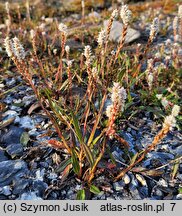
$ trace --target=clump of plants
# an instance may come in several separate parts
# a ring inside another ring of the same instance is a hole
[[[98,188],[92,184],[94,178],[98,172],[98,165],[108,152],[110,148],[109,140],[115,140],[129,153],[130,147],[126,140],[117,133],[117,126],[116,121],[123,118],[125,109],[132,111],[133,100],[131,96],[131,90],[136,89],[141,89],[148,92],[147,96],[149,100],[157,94],[155,84],[158,84],[158,78],[161,74],[163,68],[154,68],[154,60],[148,59],[147,55],[152,49],[152,44],[159,31],[160,18],[154,18],[151,27],[149,38],[146,45],[143,49],[139,46],[132,58],[122,51],[125,41],[128,28],[132,20],[132,14],[127,5],[122,5],[120,10],[116,9],[111,13],[107,28],[100,31],[97,38],[98,46],[93,50],[90,44],[86,45],[83,51],[79,57],[72,59],[71,47],[67,46],[68,31],[68,27],[62,23],[55,25],[60,38],[60,50],[54,50],[54,39],[48,43],[42,33],[40,28],[35,28],[30,31],[28,38],[32,44],[32,50],[25,51],[24,46],[17,37],[11,38],[10,34],[12,21],[8,4],[6,4],[8,19],[7,36],[4,41],[7,54],[12,59],[23,79],[32,89],[40,105],[50,120],[57,133],[57,139],[51,139],[47,142],[55,148],[63,149],[68,156],[66,159],[59,164],[58,169],[62,174],[62,178],[66,178],[69,173],[73,170],[77,178],[84,182],[89,187],[92,192],[97,192]],[[128,163],[127,168],[117,170],[117,173],[110,176],[114,181],[121,179],[125,174],[140,163],[150,151],[154,150],[155,148],[171,129],[176,126],[176,119],[180,111],[179,106],[169,102],[168,109],[171,113],[165,118],[162,128],[157,134],[151,144],[149,143],[146,149],[141,149]],[[115,50],[110,50],[109,43],[109,37],[113,22],[119,15],[123,23],[123,27],[121,30],[121,39]],[[182,21],[180,16],[174,20],[174,38],[181,37],[182,35],[178,34],[177,19]],[[177,70],[180,64],[179,59],[174,57],[174,66]],[[142,71],[142,65],[148,60],[147,70]],[[46,59],[40,50],[42,46],[45,47]],[[29,6],[27,6],[27,19],[31,22],[30,14],[28,14]],[[84,190],[80,190],[80,196],[84,197]],[[162,95],[157,97],[159,100],[165,96]],[[85,14],[82,10],[83,22]],[[166,60],[165,70],[168,67]]]

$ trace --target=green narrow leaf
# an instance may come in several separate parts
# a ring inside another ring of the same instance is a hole
[[[99,140],[102,136],[103,134],[102,133],[99,135],[93,140],[92,145],[94,146]]]
[[[23,132],[21,135],[20,139],[20,143],[24,146],[26,146],[29,141],[30,138],[28,133],[27,132]]]
[[[91,185],[90,188],[90,192],[91,192],[97,195],[101,192],[98,187],[94,186],[96,185]]]
[[[109,148],[106,148],[106,151],[109,155],[112,162],[112,163],[116,165],[116,161]]]
[[[134,164],[138,156],[138,153],[136,153],[132,158],[130,164]]]
[[[94,126],[91,133],[87,144],[88,144],[89,147],[92,142],[95,134],[95,133],[101,117],[102,113],[102,112],[104,105],[107,95],[105,94],[103,97],[99,112],[96,119]]]
[[[77,118],[71,110],[72,120],[73,118],[73,123],[76,133],[78,139],[80,143],[83,143],[83,139],[81,130],[79,126],[78,119]]]
[[[92,153],[89,147],[83,143],[82,142],[83,149],[85,153],[87,159],[90,164],[91,167],[93,167],[94,162],[94,158]]]
[[[179,164],[181,163],[177,162],[176,162],[173,167],[172,175],[172,179],[174,179],[177,173],[179,168]]]
[[[79,161],[78,160],[74,149],[72,149],[72,153],[71,162],[73,167],[73,171],[78,175],[80,170]]]
[[[79,200],[85,200],[85,190],[83,188],[81,191],[80,189],[77,193],[77,195],[76,199]]]
[[[56,168],[55,172],[58,173],[62,172],[70,163],[71,165],[71,158],[67,158],[66,160],[62,161],[58,167]]]

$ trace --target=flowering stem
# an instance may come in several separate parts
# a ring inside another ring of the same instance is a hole
[[[124,25],[123,27],[121,39],[118,47],[116,53],[114,63],[115,65],[115,63],[118,58],[120,52],[124,45],[124,44],[126,37],[128,26],[129,25]]]

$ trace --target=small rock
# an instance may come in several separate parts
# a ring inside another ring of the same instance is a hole
[[[130,174],[131,179],[130,186],[130,190],[136,189],[139,185],[138,182],[133,174]]]
[[[158,185],[164,187],[168,187],[168,183],[166,182],[167,181],[162,178],[160,178],[158,182]]]
[[[7,146],[6,151],[11,157],[12,159],[18,156],[19,157],[23,155],[23,148],[21,144],[11,144]]]
[[[101,17],[99,13],[95,11],[94,11],[90,13],[89,12],[88,17],[92,19],[97,19],[98,21]]]
[[[135,188],[134,190],[130,190],[131,195],[132,193],[132,198],[136,200],[140,200],[141,198],[140,194],[138,190],[138,189]]]
[[[130,181],[131,181],[129,176],[126,174],[125,174],[123,178],[123,180],[126,185],[130,183]]]
[[[8,160],[6,161],[0,162],[0,187],[2,187],[8,185],[14,181],[16,181],[27,174],[28,171],[27,166],[25,162],[21,160]]]
[[[148,193],[148,187],[144,186],[143,187],[139,187],[138,190],[142,199],[147,198],[149,194]]]
[[[36,191],[36,194],[41,197],[42,197],[45,191],[48,187],[48,185],[44,182],[39,180],[35,180],[35,182],[34,180],[32,186],[34,191]]]
[[[22,102],[21,98],[17,99],[13,99],[13,103],[18,104]]]
[[[75,190],[77,191],[82,189],[82,186],[80,185],[76,185]]]
[[[1,195],[0,193],[0,200],[7,200],[7,197],[5,195]]]
[[[182,154],[182,145],[181,145],[177,147],[173,150],[173,152],[176,156],[177,155],[181,156]]]
[[[34,102],[36,98],[34,97],[36,96],[32,95],[30,96],[25,96],[22,98],[22,102],[23,102],[25,107],[29,105]]]
[[[10,119],[10,118],[18,116],[18,113],[16,111],[12,110],[9,110],[7,111],[2,115],[6,121],[7,120]]]
[[[47,162],[40,162],[40,166],[42,166],[42,167],[47,169],[49,167],[49,163]],[[54,172],[53,174],[55,174]],[[52,175],[52,177],[53,177],[53,176]]]
[[[43,180],[45,173],[45,169],[40,169],[42,170],[38,169],[36,172],[36,179],[42,181],[43,181]]]
[[[22,108],[18,106],[12,105],[11,104],[10,109],[15,111],[18,112],[22,111]]]
[[[2,191],[0,193],[6,196],[12,195],[11,194],[11,190],[10,186],[4,186],[3,188],[2,186]]]
[[[101,191],[101,195],[96,196],[100,199],[98,200],[105,200],[106,199],[106,195],[104,193],[103,195],[104,191],[103,193]]]
[[[66,195],[66,191],[64,190],[62,191],[61,192],[62,196]]]
[[[48,178],[52,180],[57,178],[59,176],[55,173],[49,173],[49,174]]]
[[[126,184],[122,181],[117,182],[113,183],[113,186],[116,191],[122,191],[125,185]]]
[[[13,100],[13,97],[10,95],[8,95],[4,100],[3,98],[4,103],[8,104],[6,105],[12,104]]]
[[[149,154],[148,152],[148,157],[154,159],[159,159],[165,162],[167,160],[173,160],[174,159],[174,155],[170,153],[162,152],[150,152]]]
[[[18,194],[22,194],[25,189],[26,188],[30,185],[31,181],[32,180],[26,179],[20,179],[20,180],[15,182],[13,192],[13,194],[18,195]]]
[[[111,201],[116,199],[112,198],[114,197],[107,197],[107,200],[111,200]]]
[[[178,194],[176,197],[177,200],[182,200],[182,194]]]
[[[123,28],[123,24],[117,21],[114,21],[111,29],[110,36],[110,40],[116,42],[120,42],[122,29]],[[141,34],[140,33],[140,32],[131,28],[128,28],[128,31],[127,31],[125,43],[129,43],[139,38]],[[104,28],[107,29],[108,23],[110,21],[106,20],[104,22]]]
[[[21,118],[19,123],[22,128],[27,129],[33,129],[34,127],[34,123],[32,119],[28,116],[25,116]]]
[[[10,87],[11,86],[15,84],[16,82],[17,81],[13,78],[9,79],[7,79],[6,82],[6,86]]]
[[[67,191],[67,195],[68,199],[70,195],[71,196],[74,192],[73,193],[73,188],[71,188]]]
[[[77,20],[81,19],[81,14],[74,13],[73,15],[72,13],[70,17]],[[66,17],[66,19],[67,19],[67,18]]]
[[[29,192],[25,193],[21,194],[21,196],[17,199],[20,200],[42,200],[42,198],[37,196],[35,192]]]
[[[151,195],[157,198],[157,199],[161,199],[164,195],[162,191],[155,186],[152,190],[152,191]]]
[[[35,137],[39,135],[40,135],[38,131],[37,133],[37,128],[33,128],[32,130],[28,131],[28,134],[31,136]]]
[[[20,141],[21,134],[24,132],[23,128],[16,127],[14,126],[10,126],[9,131],[3,134],[0,138],[0,144],[2,147],[6,147],[11,144],[19,143]]]
[[[103,112],[106,111],[107,106],[111,105],[112,103],[111,99],[107,98],[109,99],[106,99],[105,104],[104,102]],[[96,100],[95,104],[94,104],[97,109],[99,109],[100,105],[98,100]]]
[[[141,186],[147,186],[147,183],[145,179],[142,175],[138,174],[136,174],[136,177],[138,181],[143,185]]]
[[[8,159],[5,155],[5,151],[0,149],[0,162],[8,160]]]

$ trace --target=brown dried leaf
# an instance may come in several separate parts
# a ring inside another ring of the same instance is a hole
[[[135,172],[150,176],[159,176],[163,174],[164,172],[164,170],[148,170],[142,167],[134,167],[136,168],[132,168],[132,172]]]
[[[0,129],[1,129],[9,125],[13,122],[14,122],[15,118],[16,117],[13,117],[9,119],[2,122],[0,122]]]
[[[29,115],[36,109],[40,107],[40,105],[37,101],[36,103],[32,104],[28,110],[27,112]]]
[[[69,175],[70,169],[72,168],[72,164],[69,164],[64,170],[62,173],[61,179],[61,183],[62,183],[66,180],[68,175]]]
[[[64,144],[61,142],[57,140],[52,139],[48,141],[48,145],[51,145],[51,147],[56,148],[65,148]]]

